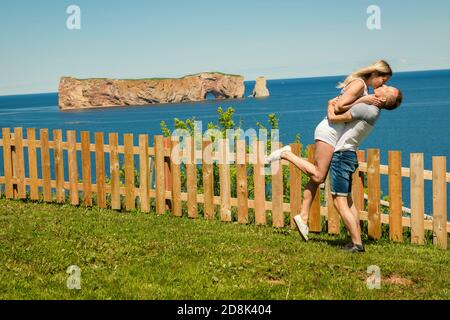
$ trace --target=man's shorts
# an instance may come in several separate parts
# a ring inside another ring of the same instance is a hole
[[[333,156],[330,167],[330,189],[332,195],[343,196],[347,196],[351,194],[352,182],[352,177],[354,173],[357,169],[359,165],[357,157],[356,152],[352,151],[338,151],[333,154]]]

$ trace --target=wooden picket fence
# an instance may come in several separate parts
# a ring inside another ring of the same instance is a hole
[[[39,200],[42,195],[45,202],[69,203],[73,205],[95,206],[130,211],[138,208],[144,213],[155,212],[160,215],[170,211],[174,216],[182,216],[185,205],[188,217],[195,218],[199,216],[199,204],[203,205],[204,219],[214,219],[217,213],[222,221],[232,221],[232,210],[237,211],[237,222],[244,224],[249,222],[249,210],[253,210],[255,225],[267,225],[270,219],[273,227],[279,228],[287,226],[285,221],[290,219],[290,227],[294,228],[293,217],[300,211],[302,189],[301,182],[303,173],[290,163],[282,161],[281,166],[288,166],[288,178],[290,203],[284,202],[283,170],[279,170],[277,163],[272,164],[271,185],[272,201],[267,201],[263,159],[264,141],[255,141],[247,153],[246,140],[236,140],[235,150],[229,150],[228,140],[219,139],[219,150],[214,152],[211,147],[211,140],[204,139],[200,148],[196,147],[193,140],[186,143],[186,153],[193,161],[186,165],[186,186],[182,186],[182,171],[179,162],[171,156],[181,141],[154,135],[153,147],[149,145],[149,135],[139,135],[139,143],[135,147],[133,134],[123,134],[123,145],[119,145],[119,134],[109,132],[107,145],[104,132],[96,132],[92,144],[90,132],[82,131],[78,143],[76,131],[68,130],[64,142],[62,130],[53,130],[53,140],[49,140],[49,129],[40,129],[38,139],[34,128],[27,129],[25,139],[22,128],[3,128],[0,143],[3,153],[3,174],[0,178],[0,193],[4,192],[6,198]],[[401,167],[401,151],[389,151],[389,165],[380,165],[380,150],[371,148],[366,152],[358,151],[360,166],[353,179],[353,198],[362,220],[368,221],[368,235],[373,239],[380,239],[383,224],[389,225],[390,240],[398,242],[403,241],[403,227],[411,228],[411,243],[425,244],[425,230],[433,231],[433,244],[446,250],[450,225],[447,221],[447,184],[450,180],[450,174],[446,172],[446,157],[433,157],[433,171],[424,170],[424,156],[419,153],[411,154],[410,168]],[[325,205],[321,204],[320,193],[316,194],[310,214],[309,225],[311,232],[322,232],[322,217],[326,220],[328,233],[340,234],[340,217],[333,203],[327,182],[324,192],[327,200]],[[229,162],[218,164],[220,195],[214,195],[213,161],[226,156],[236,164],[236,197],[232,197]],[[432,218],[424,214],[424,180],[432,180],[433,208]],[[402,176],[410,179],[411,209],[402,207]],[[380,199],[380,175],[389,175],[389,204]],[[254,197],[249,199],[248,180],[249,165],[253,167]],[[302,145],[291,144],[294,154],[301,155]],[[199,169],[203,179],[203,193],[199,193],[198,178]],[[308,161],[314,159],[314,145],[308,147]],[[390,207],[390,214],[382,214],[381,205]],[[121,167],[124,167],[124,183],[121,184]],[[135,182],[135,169],[139,174],[139,182]],[[91,175],[95,171],[95,184]],[[106,168],[107,155],[110,166]],[[282,145],[271,145],[275,149]],[[77,168],[81,162],[81,173]]]

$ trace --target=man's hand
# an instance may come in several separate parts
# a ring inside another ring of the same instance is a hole
[[[368,96],[364,96],[357,100],[357,103],[364,103],[366,104],[375,106],[381,108],[379,107],[383,107],[385,105],[386,101],[385,99],[381,99],[377,97],[374,95],[366,95]]]
[[[336,99],[329,100],[328,105],[328,109],[327,113],[328,119],[329,119],[333,118],[336,114],[335,106],[336,104],[337,99],[335,98]]]

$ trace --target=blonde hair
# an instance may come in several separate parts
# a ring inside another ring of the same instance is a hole
[[[390,66],[385,60],[380,60],[366,67],[360,69],[351,74],[342,82],[338,84],[337,88],[341,89],[346,87],[351,82],[358,78],[365,80],[369,79],[372,74],[377,73],[381,75],[387,75],[392,76],[393,72]]]

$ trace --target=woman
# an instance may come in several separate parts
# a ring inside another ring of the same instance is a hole
[[[292,153],[289,145],[272,153],[266,160],[269,163],[281,159],[285,159],[291,162],[308,175],[310,179],[303,194],[303,201],[301,211],[294,219],[301,236],[307,241],[308,229],[307,224],[310,208],[315,195],[320,184],[324,182],[327,175],[336,144],[344,128],[345,123],[330,123],[326,117],[316,128],[315,135],[315,159],[314,164],[308,162],[298,157]],[[367,93],[370,86],[374,89],[381,87],[391,78],[393,73],[391,68],[386,61],[380,60],[349,75],[338,87],[342,89],[341,95],[328,102],[335,104],[335,112],[340,113],[348,111],[351,107],[359,103],[364,103],[379,106],[384,102]]]

